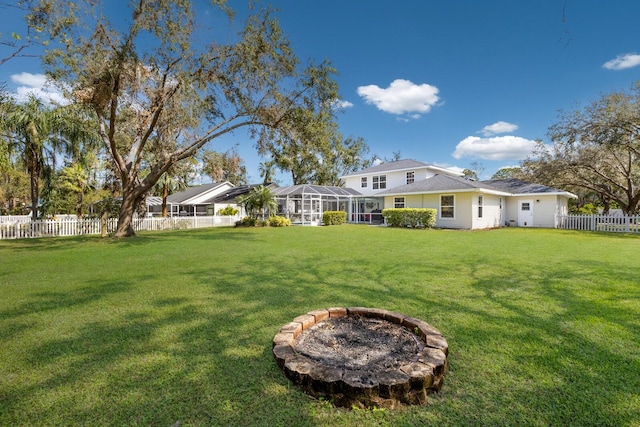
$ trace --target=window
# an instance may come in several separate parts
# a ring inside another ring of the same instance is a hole
[[[440,199],[440,217],[445,218],[454,219],[454,207],[455,200],[453,195],[442,195]]]
[[[521,210],[524,211],[530,211],[530,203],[528,202],[522,202],[521,206]]]
[[[406,184],[410,184],[414,182],[415,180],[415,173],[412,171],[406,173]]]
[[[404,208],[405,206],[405,198],[403,197],[395,197],[394,200],[394,208]]]
[[[362,188],[366,188],[367,186],[367,177],[362,177],[361,180],[361,186]]]
[[[373,181],[373,189],[385,189],[386,187],[386,175],[382,175],[378,176],[373,176],[372,183]]]
[[[483,216],[483,197],[484,196],[480,195],[478,197],[478,218],[482,218]]]

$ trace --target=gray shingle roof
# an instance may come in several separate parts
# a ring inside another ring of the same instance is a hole
[[[254,185],[243,185],[231,188],[223,193],[206,200],[202,202],[205,204],[223,203],[225,202],[230,203],[234,203],[236,198],[242,195],[246,194],[253,188],[259,184]]]
[[[498,192],[503,192],[500,189],[477,181],[467,180],[463,178],[446,175],[437,174],[432,177],[409,184],[393,188],[377,194],[378,195],[406,194],[421,193],[435,193],[451,191],[462,191],[466,190],[470,191],[483,189]]]
[[[497,180],[490,180],[482,181],[482,183],[513,194],[528,194],[551,193],[568,193],[565,191],[543,185],[528,182],[513,178],[509,179]]]

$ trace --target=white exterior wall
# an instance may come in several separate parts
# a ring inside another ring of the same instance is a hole
[[[502,214],[503,208],[500,207],[504,205],[504,197],[502,197],[502,204],[500,201],[501,197],[499,196],[487,194],[482,194],[483,200],[483,214],[481,219],[478,215],[478,196],[481,194],[474,194],[472,197],[472,228],[475,229],[494,228],[503,225]]]
[[[566,197],[555,195],[521,195],[506,198],[504,221],[509,226],[518,226],[519,201],[531,201],[532,205],[533,227],[550,228],[557,228],[558,215],[567,214],[567,202]]]
[[[442,193],[442,195],[454,195],[454,218],[441,218],[440,213],[440,198],[441,194],[430,194],[397,196],[386,196],[384,199],[384,208],[394,208],[394,197],[405,197],[405,207],[410,208],[429,208],[436,209],[437,213],[436,222],[436,227],[443,228],[470,229],[473,227],[472,209],[472,201],[473,197],[477,197],[477,193]],[[476,206],[476,214],[477,212],[477,204]]]
[[[374,196],[380,192],[384,191],[407,184],[406,177],[407,172],[414,172],[414,181],[420,181],[434,176],[435,174],[429,167],[423,167],[422,168],[410,169],[399,171],[394,171],[374,173],[363,175],[359,175],[345,178],[345,187],[354,189],[356,190],[365,196]],[[373,176],[380,176],[382,175],[386,176],[386,188],[374,190],[373,187]],[[361,187],[361,180],[363,177],[367,177],[367,187],[365,188]]]
[[[436,226],[444,228],[448,228],[471,229],[473,225],[472,208],[473,198],[478,196],[476,193],[441,193],[443,194],[437,195],[439,204],[441,195],[454,195],[454,218],[452,219],[440,217],[440,211],[438,212],[438,216]]]

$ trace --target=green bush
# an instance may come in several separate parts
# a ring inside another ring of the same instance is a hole
[[[393,227],[427,228],[434,228],[436,221],[436,209],[424,208],[389,208],[383,210],[382,213],[386,224]]]
[[[346,223],[347,217],[347,213],[343,211],[325,211],[323,214],[323,218],[322,220],[324,225],[338,225]]]
[[[258,219],[256,218],[250,217],[248,216],[244,218],[235,222],[236,227],[254,227],[258,224]]]
[[[240,220],[235,223],[236,227],[282,227],[289,226],[292,224],[290,220],[284,217],[280,216],[272,216],[267,219],[262,220],[258,218],[248,216]]]
[[[280,216],[270,216],[268,220],[268,225],[272,227],[282,227],[291,226],[291,223],[292,224],[290,220],[284,217]]]
[[[217,215],[224,216],[234,216],[238,214],[239,212],[240,211],[232,206],[227,206],[224,208],[220,209],[217,211]]]

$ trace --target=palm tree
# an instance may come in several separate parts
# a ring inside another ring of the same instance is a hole
[[[163,174],[153,188],[153,194],[162,196],[162,217],[168,217],[167,203],[167,199],[169,195],[179,191],[185,190],[189,185],[190,178],[193,173],[196,162],[196,158],[189,158],[175,164],[166,172]]]
[[[58,151],[63,147],[70,152],[78,152],[77,144],[81,141],[87,141],[95,138],[95,132],[88,128],[86,123],[77,107],[65,106],[52,108],[46,105],[32,94],[25,103],[16,103],[12,101],[3,102],[0,113],[0,130],[7,132],[7,137],[15,147],[19,147],[24,159],[26,169],[30,177],[30,191],[32,218],[36,219],[38,215],[38,202],[40,195],[40,182],[48,165],[51,165],[50,169],[55,171],[55,157]],[[49,164],[46,159],[51,159]]]
[[[274,178],[275,161],[265,161],[260,163],[259,168],[259,172],[261,177],[263,177],[263,183],[266,185],[273,182]]]
[[[165,172],[157,182],[155,187],[160,188],[161,193],[162,197],[162,217],[168,217],[167,202],[168,197],[171,193],[183,190],[188,187],[186,182],[178,177],[172,176],[169,172]]]
[[[273,214],[276,210],[277,212],[278,204],[272,191],[267,187],[263,185],[260,185],[253,188],[250,192],[243,196],[241,196],[237,199],[237,203],[243,205],[247,213],[253,217],[257,217],[260,213],[263,219]]]
[[[45,107],[40,100],[32,96],[25,104],[15,104],[8,108],[8,112],[0,117],[2,129],[9,133],[9,139],[16,145],[21,146],[26,169],[30,176],[30,191],[32,218],[36,220],[38,213],[38,202],[40,191],[39,187],[44,167],[46,151],[45,145],[50,132],[51,124],[51,111]]]

